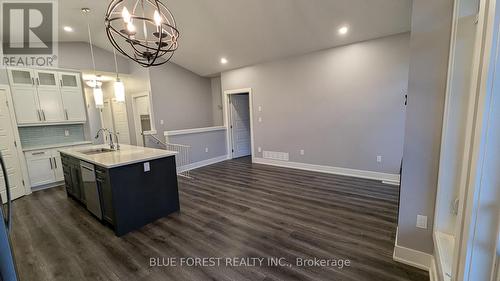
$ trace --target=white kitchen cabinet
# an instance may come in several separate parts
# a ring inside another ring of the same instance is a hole
[[[57,90],[59,89],[58,80],[58,72],[54,71],[44,70],[36,70],[35,73],[35,83],[38,89],[48,89]]]
[[[64,114],[61,94],[59,91],[55,91],[51,89],[39,88],[37,92],[38,92],[38,96],[41,115],[43,122],[59,122],[64,121]]]
[[[12,95],[16,117],[18,124],[24,124],[37,123],[42,121],[42,120],[38,103],[36,88],[32,87],[12,87]]]
[[[81,83],[80,76],[78,73],[68,72],[58,72],[59,76],[60,83],[60,87],[63,89],[67,89],[80,90],[81,92]]]
[[[35,83],[34,71],[30,69],[16,68],[10,68],[9,70],[8,68],[8,73],[10,84],[13,87],[32,87],[36,84]]]
[[[17,68],[10,68],[8,72],[17,120],[19,125],[41,125],[59,123],[81,123],[86,121],[86,109],[82,91],[80,73],[49,70],[36,70]]]
[[[77,122],[79,121],[84,122],[86,119],[86,111],[84,99],[81,90],[70,89],[63,88],[61,91],[62,100],[64,108],[64,117],[66,121],[72,121]]]
[[[34,187],[55,182],[54,161],[53,156],[51,150],[43,150],[39,151],[26,152],[26,157],[27,165],[29,176],[31,186]]]

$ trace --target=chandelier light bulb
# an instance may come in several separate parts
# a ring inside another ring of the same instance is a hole
[[[123,6],[122,15],[124,22],[128,24],[131,23],[131,16],[127,8]]]
[[[136,29],[132,22],[128,22],[127,26],[127,30],[131,33],[133,33],[137,30]]]
[[[160,14],[157,9],[156,11],[155,9],[154,16],[154,20],[156,25],[159,26],[161,25],[162,19]]]

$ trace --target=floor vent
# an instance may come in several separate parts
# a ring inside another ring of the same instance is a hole
[[[289,153],[282,152],[264,151],[263,154],[263,158],[276,160],[285,161],[289,161]]]

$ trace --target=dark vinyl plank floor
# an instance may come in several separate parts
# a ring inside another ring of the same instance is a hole
[[[194,179],[179,178],[181,212],[164,218],[120,238],[96,220],[82,206],[67,198],[63,186],[39,191],[14,202],[14,225],[12,239],[21,280],[271,280],[341,280],[364,281],[385,280],[411,281],[429,280],[428,273],[393,261],[392,257],[397,219],[398,187],[386,185],[376,181],[252,164],[248,157],[212,165],[190,172]],[[164,267],[150,267],[150,258],[178,257],[284,257],[292,266],[274,266]],[[295,265],[296,258],[349,259],[350,267],[303,267]]]

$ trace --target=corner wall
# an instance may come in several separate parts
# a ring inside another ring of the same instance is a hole
[[[410,44],[410,63],[407,113],[400,201],[398,237],[397,241],[399,246],[431,254],[433,252],[432,229],[433,223],[438,174],[442,125],[446,87],[453,6],[453,0],[438,1],[430,0],[413,1],[412,16],[412,30]],[[416,228],[416,219],[418,214],[427,216],[428,229]]]
[[[404,95],[408,81],[409,53],[409,34],[405,33],[312,53],[305,55],[243,68],[222,73],[222,91],[243,88],[252,88],[253,99],[254,157],[263,157],[262,153],[257,152],[259,146],[264,151],[288,152],[291,162],[369,171],[394,175],[399,173],[403,149],[404,125],[405,120]],[[377,155],[382,156],[382,163],[377,163]],[[301,148],[305,151],[305,155],[300,155]],[[262,111],[258,111],[258,106],[262,106]]]

